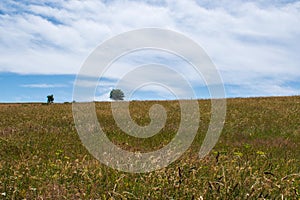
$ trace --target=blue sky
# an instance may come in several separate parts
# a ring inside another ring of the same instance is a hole
[[[135,29],[149,27],[165,28],[183,33],[202,46],[219,71],[224,83],[227,97],[274,96],[300,95],[300,1],[282,0],[268,0],[244,1],[240,0],[224,1],[176,1],[172,0],[134,1],[77,1],[43,0],[39,1],[27,0],[0,1],[0,87],[1,91],[0,102],[45,102],[47,94],[54,94],[56,102],[72,101],[73,82],[82,65],[89,55],[99,44],[112,37],[123,32]],[[95,94],[95,100],[109,100],[108,96],[110,91],[122,76],[122,74],[132,66],[155,62],[176,68],[191,81],[197,98],[209,98],[209,94],[202,80],[194,78],[186,63],[175,57],[164,52],[141,51],[137,54],[121,59],[113,65],[100,82]],[[175,97],[165,89],[154,86],[148,86],[136,91],[129,99],[171,99]],[[161,71],[153,74],[142,74],[149,79],[153,76],[168,77]],[[169,81],[176,84],[176,80]]]

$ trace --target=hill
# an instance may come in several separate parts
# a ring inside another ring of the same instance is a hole
[[[140,174],[134,174],[117,171],[99,163],[96,159],[91,156],[82,144],[76,131],[73,119],[71,104],[60,104],[44,105],[35,103],[27,104],[0,104],[0,198],[14,199],[44,199],[48,198],[57,199],[158,199],[254,199],[262,198],[273,199],[281,198],[294,199],[300,199],[300,96],[281,97],[234,99],[227,99],[227,113],[225,125],[219,141],[210,154],[199,161],[198,152],[207,129],[210,118],[210,100],[199,100],[201,116],[201,121],[197,135],[190,149],[176,161],[166,168],[152,172]],[[140,125],[147,125],[150,121],[148,114],[149,108],[156,103],[163,105],[167,111],[168,117],[166,125],[158,134],[148,139],[140,139],[132,137],[122,132],[115,123],[108,102],[96,103],[98,120],[109,138],[117,145],[127,150],[134,151],[147,152],[164,147],[175,135],[180,122],[180,108],[177,101],[153,101],[139,102],[130,102],[131,117]]]

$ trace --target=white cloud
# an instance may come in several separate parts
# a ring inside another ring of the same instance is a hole
[[[108,90],[105,90],[105,92],[99,95],[96,95],[94,98],[95,101],[111,101],[113,100],[108,97],[110,97],[110,93],[112,88]]]
[[[43,83],[39,84],[25,84],[21,85],[21,87],[30,88],[56,88],[67,87],[67,85],[61,84],[46,84]]]
[[[105,40],[119,33],[133,29],[148,27],[161,27],[181,32],[189,36],[203,47],[221,72],[225,84],[240,85],[253,85],[258,82],[264,85],[261,89],[257,88],[254,92],[269,91],[276,93],[283,94],[295,92],[293,88],[282,87],[281,83],[287,81],[297,81],[300,77],[300,61],[298,55],[300,51],[300,1],[288,2],[278,0],[256,1],[245,1],[240,0],[226,1],[177,1],[173,0],[161,1],[114,1],[106,3],[101,1],[41,1],[2,1],[0,5],[2,12],[0,16],[0,71],[6,71],[27,74],[31,73],[46,74],[76,74],[91,51],[99,44]],[[124,62],[123,68],[111,70],[106,78],[119,78],[128,68]],[[187,70],[186,72],[190,78],[193,78],[193,72]],[[265,79],[277,80],[271,83]]]

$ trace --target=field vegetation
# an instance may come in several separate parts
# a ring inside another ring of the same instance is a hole
[[[117,171],[102,164],[90,155],[81,142],[75,128],[72,113],[72,103],[46,105],[37,103],[17,104],[0,104],[0,199],[300,199],[300,96],[284,97],[233,99],[227,99],[227,113],[225,125],[218,143],[208,156],[200,160],[197,155],[207,130],[210,118],[210,100],[199,100],[201,119],[198,132],[192,146],[176,161],[164,169],[148,173],[134,174]],[[180,108],[177,101],[134,101],[130,103],[131,117],[140,125],[147,125],[150,121],[148,112],[151,105],[158,103],[164,106],[169,114],[165,127],[156,135],[147,139],[134,138],[121,131],[114,122],[109,103],[102,102],[96,104],[98,119],[108,137],[117,145],[127,150],[132,151],[148,152],[163,147],[173,138],[177,131],[180,121]]]

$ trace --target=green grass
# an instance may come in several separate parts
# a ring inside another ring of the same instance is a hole
[[[101,164],[89,154],[83,146],[77,134],[73,120],[71,104],[55,104],[51,105],[33,104],[0,104],[0,199],[152,199],[279,199],[300,199],[300,97],[290,97],[257,98],[241,99],[228,99],[226,123],[218,143],[210,154],[200,161],[197,154],[208,127],[210,116],[210,101],[200,100],[201,121],[197,135],[190,149],[174,163],[163,169],[153,172],[141,174],[132,174],[118,171]],[[131,151],[149,152],[162,147],[167,144],[175,135],[180,122],[180,107],[177,101],[163,102],[132,102],[130,106],[132,117],[139,125],[147,125],[150,121],[147,110],[155,103],[160,103],[165,107],[168,113],[167,123],[161,132],[149,139],[138,139],[125,134],[116,125],[111,114],[109,103],[97,103],[97,114],[99,121],[110,139],[117,145]]]

